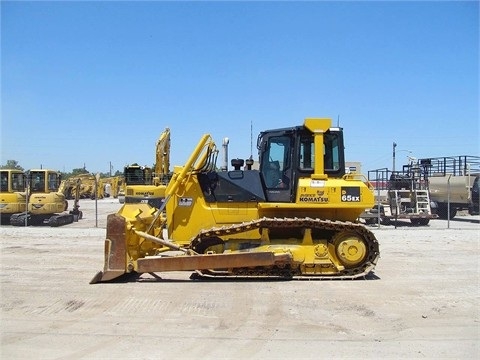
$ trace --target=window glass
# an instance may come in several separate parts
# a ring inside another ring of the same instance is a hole
[[[330,170],[333,171],[338,171],[340,166],[339,151],[339,143],[337,134],[325,134],[324,139],[324,159],[325,163],[324,166],[326,171]]]
[[[1,175],[1,191],[6,192],[8,191],[8,172],[5,171],[4,173],[2,170]]]
[[[340,166],[340,156],[338,134],[325,133],[324,136],[324,170],[325,172],[334,171],[338,171]],[[301,170],[312,170],[315,163],[315,156],[314,141],[313,137],[305,137],[301,139],[300,146],[300,153],[299,166]]]
[[[25,187],[24,184],[24,178],[23,174],[14,173],[13,175],[12,173],[12,190],[17,191],[23,191]]]
[[[53,191],[55,191],[57,188],[57,174],[48,174],[48,190]]]
[[[42,172],[32,172],[31,175],[31,183],[33,191],[35,191],[39,192],[44,191],[45,185],[45,174]]]
[[[303,138],[301,139],[300,148],[300,159],[299,163],[300,165],[300,169],[305,170],[312,170],[314,165],[314,147],[313,138],[309,137],[311,138]]]
[[[267,145],[267,148],[263,155],[262,164],[262,172],[267,188],[283,188],[285,189],[289,187],[288,180],[285,176],[285,171],[290,165],[288,161],[290,150],[290,138],[285,136],[279,136],[270,138]]]

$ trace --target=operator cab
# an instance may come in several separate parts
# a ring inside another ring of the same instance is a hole
[[[303,126],[271,130],[260,133],[257,142],[257,146],[259,153],[259,170],[252,170],[253,159],[248,162],[245,170],[240,169],[245,161],[238,159],[232,160],[233,171],[202,171],[198,173],[198,180],[202,190],[204,198],[207,203],[224,202],[254,202],[295,203],[300,179],[308,179],[302,183],[302,187],[314,187],[318,188],[318,183],[313,186],[309,181],[326,181],[330,178],[341,178],[345,173],[345,167],[343,137],[343,132],[341,128],[330,128],[330,119],[306,119]],[[320,158],[316,157],[316,153],[321,154]]]
[[[38,170],[30,170],[28,173],[28,177],[30,184],[30,191],[33,193],[45,193],[54,192],[58,191],[61,181],[61,175],[55,171],[40,169]]]
[[[151,168],[143,166],[137,164],[133,164],[124,167],[124,176],[126,185],[152,185],[153,177]]]
[[[341,178],[345,173],[345,167],[343,137],[343,132],[341,128],[331,128],[322,133],[323,141],[323,149],[319,151],[315,149],[315,134],[302,125],[297,127],[274,130],[260,133],[257,143],[257,147],[259,151],[260,169],[261,176],[264,182],[266,196],[268,202],[294,202],[299,178]],[[317,163],[315,157],[316,152],[323,154],[323,161]],[[315,168],[315,164],[323,164],[322,168]]]

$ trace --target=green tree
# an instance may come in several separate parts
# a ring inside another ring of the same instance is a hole
[[[72,171],[71,175],[74,176],[84,174],[89,174],[89,171],[84,168],[74,168],[76,169],[72,169]]]
[[[1,169],[15,169],[19,170],[24,171],[24,168],[20,166],[16,160],[7,160],[6,165],[4,165],[0,166]]]

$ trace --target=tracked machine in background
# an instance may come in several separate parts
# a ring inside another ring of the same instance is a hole
[[[1,185],[0,192],[0,224],[9,224],[11,215],[26,211],[27,202],[26,195],[26,178],[25,174],[22,170],[14,169],[2,169],[0,172]]]
[[[153,182],[154,174],[152,168],[147,166],[142,166],[136,163],[124,167],[125,189],[125,197],[124,202],[133,204],[138,203],[147,203],[154,207],[160,207],[165,195],[165,186],[158,188]]]
[[[113,280],[123,275],[172,271],[194,271],[194,277],[252,277],[352,279],[365,276],[373,270],[379,257],[379,246],[374,234],[356,220],[360,214],[374,204],[373,190],[364,176],[345,173],[343,129],[331,126],[331,119],[306,119],[302,126],[265,131],[258,136],[259,170],[252,170],[250,164],[242,170],[242,161],[235,160],[235,170],[216,172],[217,147],[209,134],[204,135],[183,167],[175,167],[172,178],[166,187],[164,204],[160,209],[144,204],[125,204],[116,214],[108,215],[105,248],[104,270],[95,275],[91,283]]]
[[[86,174],[79,174],[64,180],[61,180],[61,183],[59,189],[65,196],[67,200],[71,200],[77,197],[81,199],[91,199],[95,198],[95,188],[96,180],[94,175],[88,173]],[[76,186],[79,182],[79,187]]]
[[[96,196],[98,199],[107,198],[117,198],[123,186],[124,179],[123,176],[110,176],[112,177],[100,178],[97,182],[97,192],[92,194],[91,199],[94,199]]]
[[[166,128],[161,134],[156,144],[155,159],[155,165],[154,169],[136,164],[129,165],[124,168],[125,190],[125,195],[124,202],[128,204],[146,203],[156,208],[160,208],[165,198],[165,194],[166,186],[171,176],[169,168],[170,164],[170,129]]]
[[[27,189],[28,193],[28,202],[27,211],[11,215],[10,220],[11,225],[18,226],[38,225],[47,224],[54,227],[60,226],[71,223],[77,218],[81,218],[81,213],[78,209],[78,192],[80,184],[77,181],[76,188],[77,196],[73,210],[69,212],[66,211],[68,207],[68,202],[65,195],[65,183],[63,183],[61,189],[61,177],[58,171],[44,169],[33,169],[27,172],[28,185]]]

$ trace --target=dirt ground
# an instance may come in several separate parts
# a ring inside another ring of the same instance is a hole
[[[0,358],[5,359],[161,359],[168,358],[191,359],[288,359],[349,358],[361,359],[394,358],[480,358],[479,278],[480,231],[479,216],[461,216],[450,221],[433,220],[428,227],[395,226],[370,227],[379,241],[381,254],[373,277],[352,281],[189,281],[190,272],[161,273],[162,280],[146,277],[144,281],[90,285],[89,281],[103,266],[103,245],[105,234],[106,215],[115,211],[121,206],[116,199],[81,200],[84,218],[73,224],[57,228],[0,226],[1,246],[1,337]]]

